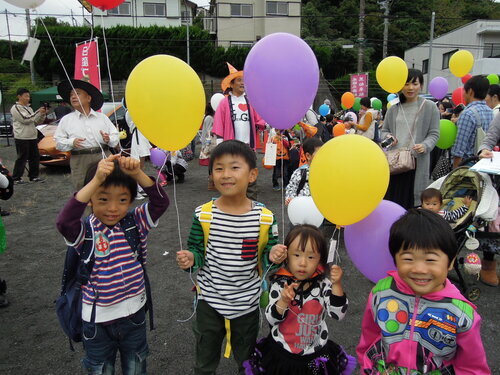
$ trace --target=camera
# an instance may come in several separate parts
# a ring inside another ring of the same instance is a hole
[[[389,147],[394,141],[394,138],[393,137],[389,137],[387,138],[383,141],[382,141],[380,145],[381,145],[382,149],[383,148]]]

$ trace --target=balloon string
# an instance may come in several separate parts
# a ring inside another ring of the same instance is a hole
[[[282,243],[284,243],[285,235],[285,219],[284,198],[284,188],[285,190],[284,181],[284,160],[282,157],[281,162],[281,188],[282,186],[281,193],[281,208],[282,228]],[[281,138],[280,137],[283,148],[283,139]]]
[[[105,48],[106,60],[109,81],[111,94],[113,104],[114,106],[115,101],[114,94],[113,85],[110,68],[109,54],[108,50],[107,41],[105,30],[105,23],[103,15],[103,13],[101,13],[101,18],[103,37],[104,44]],[[117,117],[115,114],[114,119],[116,128],[118,128]]]
[[[181,231],[180,218],[176,194],[176,190],[175,173],[172,160],[172,152],[170,152],[171,159],[170,164],[170,166],[173,178],[172,177],[173,182],[174,198],[174,203],[176,212],[177,220],[177,224],[179,240],[180,249],[183,249]],[[168,168],[167,166],[167,170],[168,172]],[[176,151],[179,152],[181,151]]]

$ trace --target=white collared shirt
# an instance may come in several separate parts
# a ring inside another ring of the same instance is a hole
[[[74,111],[61,119],[54,135],[56,143],[56,148],[61,151],[69,151],[74,148],[73,143],[76,138],[84,138],[85,140],[82,144],[81,149],[97,147],[101,144],[106,144],[110,147],[115,147],[119,141],[119,134],[117,129],[107,116],[91,109],[88,117],[78,111]],[[108,143],[104,142],[100,130],[109,134],[110,139]]]

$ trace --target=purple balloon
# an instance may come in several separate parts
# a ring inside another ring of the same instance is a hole
[[[387,272],[396,269],[388,246],[390,229],[393,223],[407,211],[403,208],[394,202],[383,200],[369,216],[362,220],[345,228],[344,237],[347,251],[354,264],[361,273],[367,278],[376,283],[379,280],[387,276]]]
[[[161,150],[157,148],[152,148],[150,151],[150,159],[153,164],[161,168],[164,164],[166,159],[166,153]]]
[[[244,67],[244,75],[245,89],[248,95],[250,103],[269,125],[277,129],[286,129],[290,128],[303,118],[315,98],[319,82],[319,68],[315,55],[309,46],[299,37],[286,33],[274,33],[265,37],[255,44],[247,56]]]
[[[448,82],[445,78],[441,77],[435,77],[430,81],[429,86],[429,91],[431,95],[435,98],[439,100],[444,98],[446,95],[448,91]]]

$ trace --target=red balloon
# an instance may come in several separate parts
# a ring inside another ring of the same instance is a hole
[[[92,5],[104,11],[107,10],[111,9],[116,7],[125,1],[126,0],[88,0]]]
[[[464,85],[472,76],[471,74],[466,74],[465,76],[461,77],[461,80]]]
[[[455,105],[463,104],[465,105],[464,93],[464,89],[463,86],[461,86],[454,90],[452,94],[452,100]]]

